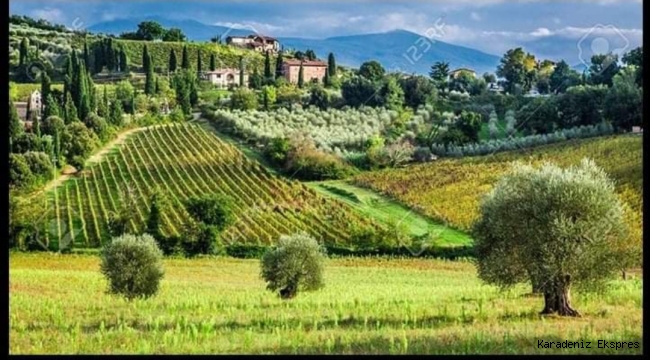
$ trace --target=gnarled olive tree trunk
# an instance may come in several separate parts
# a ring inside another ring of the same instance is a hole
[[[561,316],[581,316],[576,310],[571,307],[570,300],[570,275],[565,276],[560,276],[549,281],[544,291],[545,307],[541,314],[554,314],[556,313]]]
[[[299,280],[297,279],[292,280],[294,281],[290,281],[286,287],[280,290],[279,294],[281,298],[286,300],[294,298],[296,296],[298,288],[298,284]]]

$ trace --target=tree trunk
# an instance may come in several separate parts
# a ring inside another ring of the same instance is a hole
[[[297,290],[297,282],[295,283],[293,282],[289,284],[284,288],[280,290],[280,297],[283,299],[287,300],[292,298],[296,296]]]
[[[531,279],[532,287],[532,294],[541,294],[543,291],[540,282]]]
[[[622,270],[622,278],[623,280],[627,280],[626,271],[624,270]]]
[[[570,300],[570,276],[567,275],[563,278],[555,278],[544,291],[545,307],[541,314],[543,315],[556,313],[561,316],[581,316],[578,312],[571,307]]]

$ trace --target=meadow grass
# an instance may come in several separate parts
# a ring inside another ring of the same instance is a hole
[[[449,354],[472,353],[506,354],[523,353],[582,353],[597,354],[642,353],[642,280],[638,277],[614,282],[605,294],[573,294],[574,305],[584,316],[580,318],[539,317],[538,313],[543,306],[541,297],[526,296],[530,289],[526,284],[504,292],[480,282],[471,262],[414,259],[359,258],[327,259],[325,269],[325,288],[316,292],[299,294],[294,300],[284,301],[268,291],[260,278],[258,261],[226,258],[165,259],[165,274],[158,297],[147,300],[128,301],[105,293],[107,285],[99,272],[99,258],[91,255],[71,255],[11,253],[10,258],[10,354],[54,353],[59,354],[93,353],[116,354],[136,353],[173,354],[257,353],[390,353]],[[593,341],[590,349],[546,349],[537,347],[538,341]],[[597,347],[597,340],[639,342],[639,349],[605,349]]]

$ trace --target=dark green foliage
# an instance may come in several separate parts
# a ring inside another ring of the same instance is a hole
[[[26,65],[27,65],[28,57],[28,46],[29,48],[28,40],[27,38],[23,38],[20,43],[19,50],[19,66],[22,67]]]
[[[197,73],[201,73],[203,69],[202,68],[202,60],[201,51],[199,48],[197,51]]]
[[[190,69],[190,64],[189,60],[188,53],[187,45],[186,45],[183,47],[182,56],[181,68],[184,69]]]
[[[287,138],[275,138],[270,141],[270,143],[266,146],[265,151],[266,157],[276,165],[283,165],[291,148],[291,141]]]
[[[610,86],[612,85],[613,77],[619,72],[620,68],[618,64],[618,55],[609,53],[610,54],[603,54],[593,55],[591,59],[591,63],[589,67],[589,83],[593,85],[605,85]]]
[[[109,115],[108,118],[109,123],[117,127],[122,127],[124,122],[123,117],[122,101],[115,100],[110,103]]]
[[[323,287],[323,261],[325,257],[325,249],[318,244],[316,240],[305,234],[297,234],[292,236],[282,236],[279,240],[277,246],[267,251],[263,256],[261,262],[261,276],[267,283],[267,289],[278,293],[281,298],[290,299],[296,296],[299,291],[312,291]]]
[[[253,69],[253,74],[249,76],[249,85],[248,83],[249,88],[256,90],[258,90],[262,87],[263,83],[263,79],[261,75],[258,74],[257,68]]]
[[[200,197],[192,197],[185,201],[185,206],[189,214],[197,221],[204,223],[205,225],[214,226],[218,231],[222,231],[234,222],[233,206],[232,199],[227,197],[215,194],[211,194]]]
[[[10,153],[9,156],[9,185],[18,188],[30,185],[34,182],[34,176],[32,173],[28,163],[25,158],[24,154],[20,154]]]
[[[23,133],[14,141],[13,146],[13,152],[18,153],[24,153],[28,151],[40,151],[41,139],[36,133],[30,132],[28,133]]]
[[[124,296],[128,301],[137,298],[148,298],[154,296],[158,291],[160,281],[164,275],[162,264],[162,253],[155,241],[150,235],[137,236],[128,234],[115,238],[101,250],[101,273],[107,278],[109,285],[108,293]]]
[[[298,80],[297,84],[299,88],[303,88],[304,84],[304,72],[303,63],[301,62],[299,69]]]
[[[216,58],[214,53],[211,53],[210,56],[210,71],[215,71],[216,69]]]
[[[155,81],[154,66],[152,58],[148,55],[148,60],[147,62],[148,66],[146,70],[145,88],[144,90],[146,95],[153,95],[156,93],[155,88]]]
[[[383,67],[379,62],[373,60],[363,63],[359,69],[359,75],[373,82],[378,81],[382,79],[385,73],[385,69]]]
[[[459,129],[465,136],[469,141],[475,143],[479,140],[478,136],[481,128],[481,118],[480,114],[475,113],[471,112],[467,112],[463,111],[456,122],[455,127]]]
[[[317,57],[314,51],[310,49],[307,49],[305,53],[305,58],[310,61],[314,61],[317,60]]]
[[[277,56],[276,61],[275,78],[279,78],[283,76],[283,72],[282,65],[284,61],[283,58],[283,53],[284,52],[280,51]]]
[[[333,53],[329,53],[328,58],[328,69],[327,74],[328,74],[330,78],[334,77],[337,75],[336,71],[337,71],[336,67],[336,63],[335,58]]]
[[[164,36],[163,36],[162,40],[168,42],[182,42],[186,40],[186,37],[182,30],[178,28],[170,28],[164,32]]]
[[[9,132],[10,146],[14,146],[12,145],[24,132],[24,127],[18,115],[15,107],[10,98],[9,100]]]
[[[177,60],[176,55],[174,49],[171,49],[170,52],[168,66],[168,70],[171,72],[175,72],[177,68]]]
[[[165,30],[158,22],[154,21],[144,21],[139,24],[137,29],[136,34],[138,40],[145,40],[150,41],[158,39],[158,40],[162,39],[165,34]]]
[[[345,100],[346,104],[352,107],[359,107],[363,105],[368,106],[377,106],[377,89],[375,84],[369,80],[363,77],[355,76],[343,83],[341,90],[343,99]]]
[[[49,100],[51,89],[51,82],[50,78],[47,73],[45,71],[41,73],[41,99],[43,99],[43,105],[47,105],[46,104]],[[40,109],[43,110],[45,109]]]
[[[158,240],[163,237],[162,231],[163,225],[163,212],[167,209],[168,203],[166,196],[160,191],[155,191],[150,200],[150,209],[149,214],[147,218],[146,224],[146,228],[145,232],[153,237]]]
[[[98,142],[97,136],[81,122],[77,121],[66,125],[62,134],[61,143],[63,147],[63,151],[68,163],[78,169],[82,169],[86,160],[97,146]]]
[[[212,226],[204,224],[198,224],[189,229],[185,233],[186,237],[179,243],[182,248],[185,256],[191,258],[201,254],[208,255],[217,253],[219,238],[219,230],[216,226]]]
[[[264,69],[264,74],[265,82],[272,81],[274,80],[274,73],[272,70],[270,58],[270,53],[268,50],[265,54]]]
[[[434,100],[436,96],[436,93],[433,85],[430,80],[422,76],[413,76],[415,77],[410,77],[400,80],[399,83],[404,93],[404,104],[416,110],[418,107]]]
[[[253,91],[246,89],[237,89],[231,94],[230,105],[230,109],[248,110],[252,110],[257,108],[257,97]]]
[[[26,161],[31,171],[34,176],[39,178],[45,182],[50,180],[53,178],[55,170],[54,166],[48,154],[41,152],[28,151],[23,154]]]
[[[328,108],[330,103],[329,94],[323,87],[319,86],[312,86],[310,93],[310,97],[309,104],[317,107],[323,110]]]

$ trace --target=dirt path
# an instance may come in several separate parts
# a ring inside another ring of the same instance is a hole
[[[106,144],[100,149],[88,158],[85,163],[86,167],[91,164],[99,162],[106,154],[115,147],[122,144],[127,137],[136,132],[150,128],[148,127],[142,127],[128,130],[121,133],[113,140]],[[33,198],[61,185],[64,182],[77,173],[60,173],[51,181],[44,186],[43,188],[28,196],[28,198]]]

